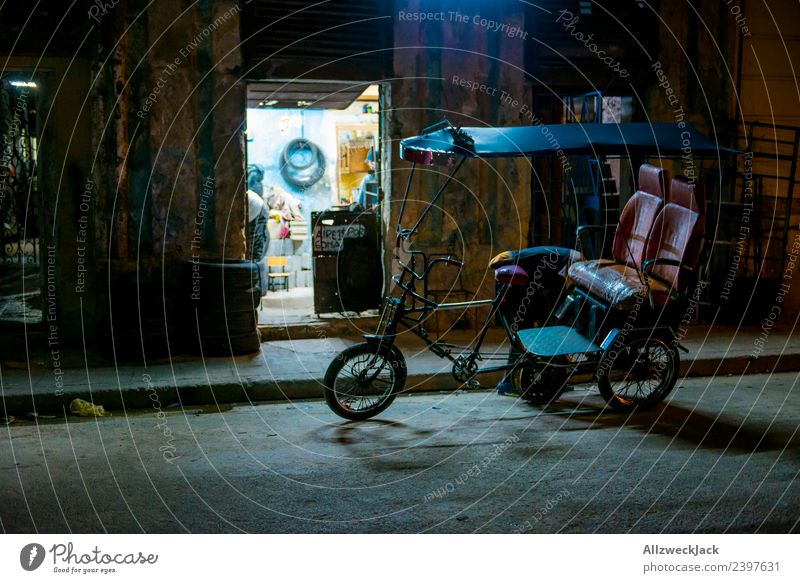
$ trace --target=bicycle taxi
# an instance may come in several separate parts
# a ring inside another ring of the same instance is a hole
[[[524,294],[532,279],[522,260],[552,250],[545,246],[501,253],[491,263],[496,283],[496,295],[490,299],[461,302],[437,303],[427,294],[430,271],[440,265],[464,266],[461,260],[451,255],[429,255],[413,246],[413,239],[461,166],[468,160],[478,158],[554,156],[553,135],[564,155],[657,158],[694,156],[719,159],[734,151],[719,146],[686,123],[570,124],[500,128],[451,126],[446,120],[400,142],[400,157],[411,164],[396,228],[398,254],[391,293],[385,297],[378,331],[336,356],[326,372],[324,393],[328,405],[339,416],[353,420],[365,420],[385,410],[406,386],[406,360],[394,341],[402,327],[421,338],[433,353],[452,362],[452,376],[462,386],[469,386],[477,374],[502,371],[512,378],[522,397],[535,404],[548,404],[559,398],[573,377],[594,378],[603,398],[615,411],[632,412],[655,406],[671,392],[679,376],[681,343],[678,330],[688,299],[698,280],[697,268],[703,245],[705,217],[704,185],[682,176],[671,178],[667,170],[645,163],[638,170],[637,188],[622,210],[608,258],[590,258],[575,251],[557,250],[565,289],[557,305],[548,307],[549,318],[545,326],[521,327],[511,303]],[[431,337],[422,324],[436,310],[461,310],[482,306],[490,310],[470,346],[456,346]],[[421,165],[439,165],[450,170],[413,225],[403,225],[414,170]],[[493,321],[498,319],[508,339],[513,357],[497,365],[498,356],[480,353],[487,331]],[[586,225],[578,228],[577,241],[602,226]]]

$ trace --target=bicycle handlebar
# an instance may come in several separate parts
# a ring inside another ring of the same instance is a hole
[[[434,265],[438,263],[445,263],[452,266],[458,267],[459,269],[463,267],[464,263],[450,255],[444,257],[438,257],[429,261],[426,267],[425,273],[429,272]]]

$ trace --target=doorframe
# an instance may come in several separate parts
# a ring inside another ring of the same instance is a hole
[[[387,290],[387,274],[391,272],[391,254],[387,246],[392,239],[388,230],[391,223],[392,177],[392,146],[390,134],[391,82],[378,80],[373,81],[333,79],[290,79],[278,77],[279,78],[250,78],[244,79],[245,86],[252,83],[267,82],[301,83],[311,86],[315,84],[337,84],[348,87],[363,85],[365,89],[370,85],[377,85],[379,93],[378,101],[379,111],[378,119],[379,155],[376,171],[379,187],[379,208],[377,214],[377,231],[380,262],[383,268],[382,278],[384,282],[382,296]],[[246,133],[244,137],[245,150],[244,154],[245,178],[246,184],[246,170],[249,164]],[[242,134],[246,132],[247,91],[245,87],[245,101],[243,105],[245,110],[245,125]],[[250,242],[246,240],[246,245],[249,246]]]

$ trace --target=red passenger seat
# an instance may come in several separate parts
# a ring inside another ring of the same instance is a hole
[[[676,177],[672,182],[670,200],[660,211],[653,224],[645,249],[640,273],[627,265],[611,264],[591,270],[579,263],[573,265],[569,273],[575,283],[618,309],[630,310],[639,298],[643,298],[649,293],[655,305],[662,305],[684,291],[686,284],[685,269],[697,267],[704,228],[704,218],[702,212],[704,201],[702,185],[690,183],[685,177]],[[643,283],[643,279],[647,280],[650,289]]]
[[[628,201],[623,209],[615,233],[612,249],[612,257],[617,262],[641,269],[642,261],[650,234],[651,229],[669,194],[669,172],[656,166],[645,164],[639,168],[639,189]]]
[[[680,176],[672,180],[670,201],[663,209],[655,221],[645,254],[646,258],[644,265],[646,273],[666,285],[671,293],[682,293],[686,286],[685,268],[695,269],[699,258],[705,224],[703,212],[704,208],[704,191],[701,184],[691,183],[684,177]],[[680,265],[659,264],[663,259]],[[652,269],[648,269],[651,261]]]
[[[616,229],[612,249],[612,259],[600,259],[576,262],[569,267],[568,275],[575,284],[602,298],[607,302],[623,309],[629,309],[635,301],[635,295],[630,295],[631,287],[637,283],[641,284],[638,273],[641,269],[653,225],[663,207],[669,186],[669,172],[656,166],[645,164],[639,168],[639,188],[625,205]]]

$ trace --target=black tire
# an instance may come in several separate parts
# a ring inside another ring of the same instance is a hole
[[[366,420],[380,413],[390,405],[405,385],[407,371],[404,357],[396,346],[381,350],[378,343],[369,343],[365,342],[346,349],[331,362],[326,373],[324,391],[326,402],[333,412],[348,420]],[[377,376],[366,385],[357,381],[355,377],[369,370],[378,372]],[[362,401],[354,408],[354,401],[347,401],[347,397],[357,397],[352,388],[357,388],[358,396]],[[376,386],[375,380],[381,380]],[[377,387],[377,391],[368,391]],[[344,393],[343,389],[351,389]],[[378,354],[379,350],[385,354]]]
[[[520,392],[520,396],[531,404],[539,406],[546,406],[556,401],[563,393],[567,385],[568,375],[563,368],[549,367],[545,366],[521,365],[514,373],[514,384]]]
[[[321,179],[325,172],[325,158],[319,147],[312,142],[303,138],[298,138],[289,142],[281,153],[280,170],[281,175],[287,183],[296,188],[303,189],[310,187]],[[294,156],[297,152],[306,149],[311,155],[306,163],[298,163]]]
[[[260,301],[260,293],[256,291],[233,290],[227,292],[223,295],[215,295],[207,294],[198,299],[192,299],[189,294],[181,295],[183,302],[182,306],[187,313],[193,314],[195,310],[200,310],[201,314],[245,312],[244,311],[257,309]]]
[[[196,281],[201,286],[201,290],[223,290],[227,291],[253,288],[257,286],[259,281],[258,265],[248,260],[197,260],[184,262],[181,267],[181,280],[189,290]]]
[[[600,392],[607,403],[616,410],[622,412],[631,412],[645,410],[654,406],[663,401],[676,384],[679,372],[680,362],[676,349],[663,339],[655,337],[638,337],[625,341],[622,345],[612,344],[601,357],[596,375]]]
[[[205,335],[200,338],[195,340],[194,350],[197,354],[201,354],[205,357],[227,357],[255,353],[261,350],[260,337],[258,333],[253,334],[249,333],[224,335]]]
[[[245,330],[249,330],[258,325],[257,313],[252,309],[235,312],[227,312],[212,310],[206,312],[198,311],[199,320],[194,322],[189,322],[193,329],[199,329],[201,334],[207,333],[224,335],[229,330],[237,331]]]
[[[189,351],[198,354],[223,356],[254,353],[260,349],[260,336],[258,332],[256,307],[260,301],[258,265],[246,260],[198,260],[182,263],[179,305],[183,325],[181,337],[183,343]]]

